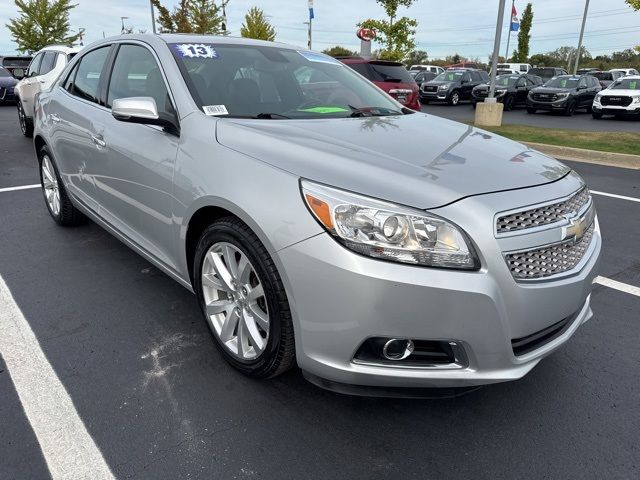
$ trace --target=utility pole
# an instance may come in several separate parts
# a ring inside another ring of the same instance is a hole
[[[512,18],[510,17],[508,24],[508,37],[506,51],[505,58],[505,62],[509,62],[509,52],[510,40],[512,28]],[[515,6],[515,0],[512,0],[512,13]]]
[[[500,0],[498,14],[494,46],[492,58],[490,84],[490,89],[488,99],[493,99],[486,103],[495,103],[495,87],[496,73],[498,61],[501,39],[502,23],[504,18],[505,4],[505,0]]]
[[[152,28],[153,34],[156,34],[156,26],[154,10],[153,4],[150,0],[151,18]]]
[[[579,39],[578,48],[576,54],[575,62],[573,70],[573,75],[577,74],[578,67],[580,59],[583,38],[587,17],[589,4],[589,0],[586,0],[582,24]]]
[[[314,15],[313,0],[308,0],[309,13],[308,30],[308,49],[312,51],[312,26]]]

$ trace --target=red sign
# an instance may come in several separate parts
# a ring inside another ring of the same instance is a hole
[[[369,41],[373,40],[376,36],[376,32],[374,29],[364,28],[360,28],[357,32],[357,37],[362,40],[365,41]]]

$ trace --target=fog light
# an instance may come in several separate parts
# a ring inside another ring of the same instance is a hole
[[[383,355],[387,360],[398,361],[405,359],[413,353],[414,349],[414,344],[412,340],[408,339],[389,339],[385,344],[383,348]]]

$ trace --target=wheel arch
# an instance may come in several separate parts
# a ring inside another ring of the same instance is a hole
[[[47,143],[44,139],[40,134],[36,134],[34,138],[34,146],[37,156],[42,147],[43,147],[47,145]]]

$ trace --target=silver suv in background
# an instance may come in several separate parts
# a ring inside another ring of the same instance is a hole
[[[226,37],[175,35],[126,35],[95,42],[75,58],[51,90],[38,95],[34,138],[46,207],[57,224],[71,227],[90,217],[193,293],[222,356],[237,369],[256,378],[272,377],[297,364],[312,383],[342,391],[366,388],[462,387],[518,379],[565,342],[591,317],[590,294],[597,271],[601,240],[594,204],[583,180],[566,165],[515,142],[470,126],[409,110],[348,67],[331,57],[284,44]]]
[[[50,88],[73,56],[80,51],[81,47],[72,47],[61,45],[53,45],[44,48],[35,54],[26,72],[21,69],[14,69],[13,73],[16,78],[20,79],[14,90],[17,102],[18,116],[22,133],[29,138],[33,132],[34,98],[39,92]]]

